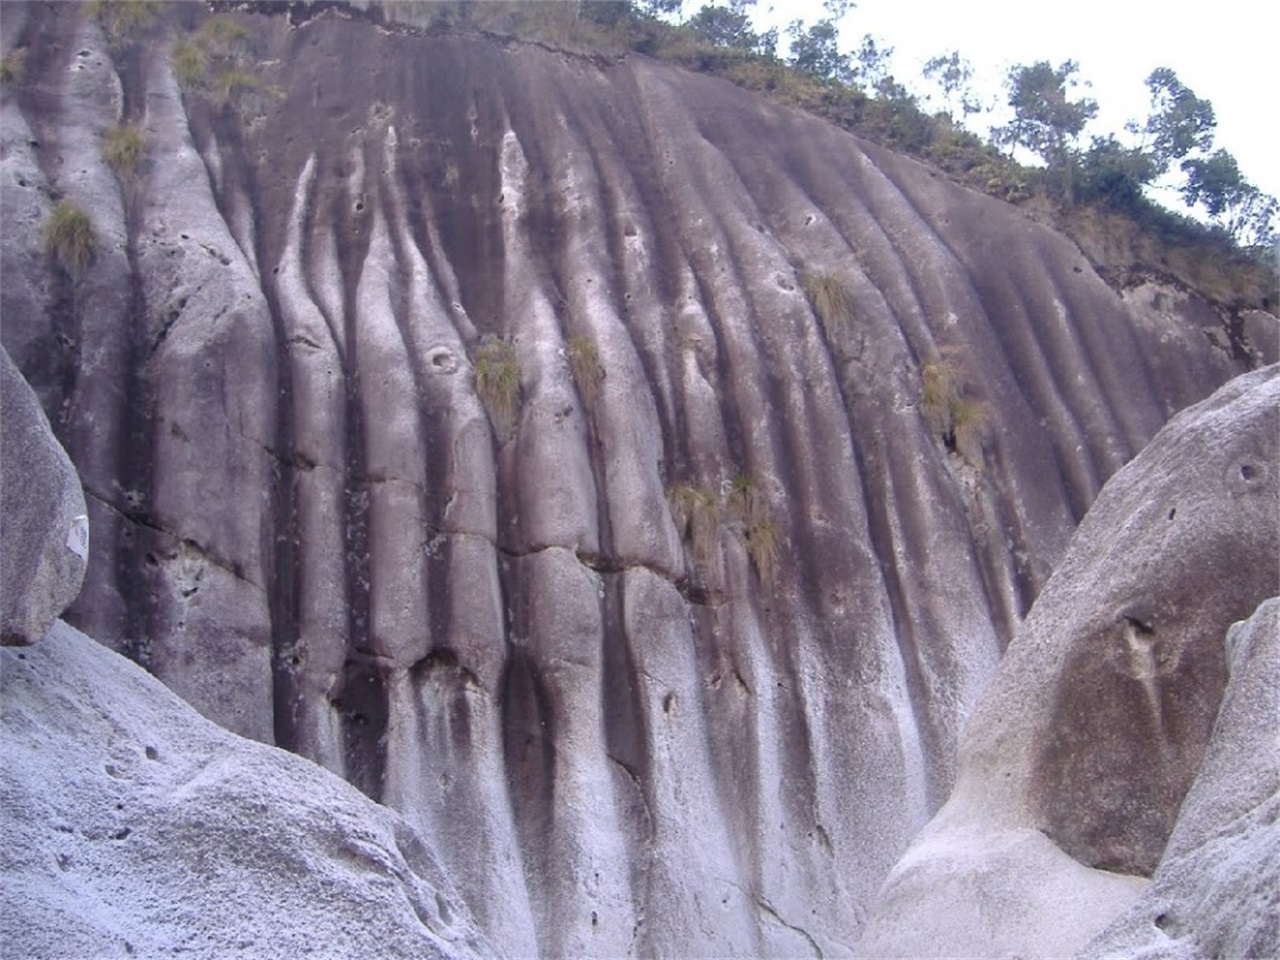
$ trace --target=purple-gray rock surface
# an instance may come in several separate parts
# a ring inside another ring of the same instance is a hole
[[[1280,597],[1265,601],[1249,619],[1232,627],[1226,639],[1229,680],[1203,763],[1180,809],[1175,827],[1149,886],[1133,907],[1115,920],[1080,952],[1081,958],[1136,957],[1188,960],[1203,957],[1266,958],[1280,956]]]
[[[1118,293],[1063,236],[912,161],[721,81],[640,57],[585,57],[458,31],[434,36],[339,3],[219,6],[248,32],[237,55],[259,85],[225,97],[179,86],[168,53],[210,14],[202,5],[164,5],[138,41],[112,42],[80,5],[2,3],[2,43],[28,49],[23,83],[0,94],[0,307],[3,343],[37,391],[82,475],[92,528],[89,576],[68,620],[144,666],[211,720],[311,758],[398,811],[427,837],[497,951],[514,955],[845,955],[886,873],[951,789],[958,731],[1099,489],[1175,413],[1256,364],[1267,317],[1240,318],[1156,278]],[[56,197],[88,211],[99,238],[98,258],[74,279],[50,267],[39,233]],[[143,152],[132,173],[113,172],[98,145],[122,121],[139,130]]]
[[[83,494],[75,468],[54,435],[40,403],[6,352],[0,347],[0,643],[22,645],[38,642],[78,594],[84,577],[88,547],[88,522]]]
[[[344,957],[457,958],[493,956],[428,843],[402,818],[303,758],[234,735],[206,720],[142,669],[60,621],[37,647],[0,649],[0,948],[6,957]]]
[[[1199,907],[1181,906],[1182,950],[1210,944],[1242,946],[1255,929],[1264,940],[1275,889],[1261,893],[1254,882],[1275,872],[1276,755],[1273,616],[1232,637],[1236,692],[1228,688],[1227,630],[1280,590],[1280,367],[1272,366],[1238,378],[1167,424],[1145,450],[1105,485],[1008,651],[961,739],[956,788],[889,875],[858,949],[865,956],[1068,955],[1079,949],[1142,894],[1159,862],[1168,887],[1205,900]],[[1208,904],[1229,899],[1228,889],[1240,894],[1241,940],[1223,938]],[[1209,843],[1248,862],[1215,861]],[[1243,876],[1235,888],[1221,877]]]

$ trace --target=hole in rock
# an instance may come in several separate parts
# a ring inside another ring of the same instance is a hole
[[[1125,620],[1134,630],[1137,635],[1142,636],[1150,636],[1154,634],[1154,626],[1150,621],[1139,619],[1132,616],[1125,616]]]
[[[1260,475],[1261,471],[1257,465],[1249,463],[1245,463],[1240,466],[1240,473],[1243,479],[1247,481],[1251,481],[1255,479]]]
[[[1168,520],[1174,520],[1176,513],[1176,508],[1170,508],[1167,517]]]
[[[156,748],[152,746],[146,746],[144,751],[146,758],[153,761],[158,759],[158,752]]]

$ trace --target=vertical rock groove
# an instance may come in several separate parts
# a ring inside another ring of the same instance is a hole
[[[251,116],[178,85],[163,49],[185,26],[162,16],[156,46],[113,47],[75,5],[25,8],[24,36],[51,57],[21,91],[0,101],[4,344],[38,390],[91,491],[94,562],[74,619],[139,660],[214,720],[312,758],[398,810],[428,834],[494,944],[510,955],[847,953],[883,875],[951,785],[957,732],[1097,489],[1181,406],[1205,396],[1242,366],[1189,328],[1210,308],[1190,302],[1162,328],[1137,292],[1112,292],[1069,243],[1002,204],[798,112],[764,103],[725,83],[632,56],[609,63],[465,36],[427,37],[323,11],[294,25],[284,15],[238,12],[271,93]],[[40,228],[55,196],[89,209],[104,252],[83,277],[62,274],[40,254]],[[97,141],[127,105],[142,127],[147,159],[126,184],[106,170]],[[926,396],[927,365],[942,365],[982,416],[964,443]],[[497,337],[511,346],[518,383],[508,412],[476,386],[484,346]],[[805,292],[819,275],[840,285],[847,315],[823,316]]]

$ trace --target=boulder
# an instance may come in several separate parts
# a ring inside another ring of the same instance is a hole
[[[962,736],[956,787],[947,803],[915,840],[887,878],[860,944],[860,953],[879,956],[1062,955],[1075,951],[1138,898],[1167,845],[1183,800],[1204,760],[1228,674],[1222,640],[1227,628],[1280,590],[1280,534],[1277,523],[1280,422],[1280,368],[1273,366],[1238,378],[1170,422],[1143,452],[1106,484],[1021,629]],[[1259,724],[1274,751],[1274,724]]]
[[[0,642],[6,645],[28,645],[40,640],[77,595],[84,577],[88,545],[88,522],[85,501],[76,470],[54,435],[35,395],[5,351],[0,348],[0,518],[4,529],[0,539]]]
[[[210,722],[139,667],[60,621],[37,647],[0,649],[0,870],[0,939],[6,956],[154,956],[179,952],[190,957],[346,956],[459,957],[492,955],[425,840],[400,817],[310,761],[229,733]]]
[[[1249,620],[1234,626],[1226,637],[1230,678],[1205,759],[1181,809],[1175,828],[1151,884],[1140,899],[1084,948],[1081,957],[1160,956],[1170,958],[1280,956],[1280,735],[1280,597],[1266,601]]]

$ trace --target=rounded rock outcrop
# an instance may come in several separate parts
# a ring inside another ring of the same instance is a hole
[[[0,348],[0,507],[4,531],[0,539],[0,640],[6,645],[27,645],[41,640],[59,615],[75,600],[83,581],[88,547],[88,520],[83,492],[75,468],[53,433],[36,396],[4,350]]]
[[[889,874],[859,950],[865,956],[1069,954],[1135,901],[1173,836],[1183,800],[1203,766],[1229,672],[1223,641],[1227,629],[1280,589],[1280,448],[1280,366],[1238,377],[1202,403],[1178,415],[1105,486],[1013,643],[961,739],[956,786],[950,799]]]

